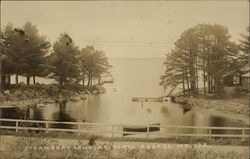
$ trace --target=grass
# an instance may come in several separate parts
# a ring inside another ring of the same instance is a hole
[[[84,140],[88,140],[93,138],[102,141],[106,141],[127,142],[150,142],[165,143],[169,143],[190,144],[198,144],[196,143],[211,145],[236,145],[247,146],[249,145],[249,141],[248,139],[242,140],[242,138],[213,138],[209,139],[208,137],[177,137],[179,138],[174,137],[162,138],[164,137],[154,138],[136,138],[131,136],[129,137],[105,137],[91,134],[87,133],[82,134],[74,133],[58,132],[54,132],[42,133],[44,132],[39,133],[32,131],[33,132],[22,131],[14,132],[16,131],[4,130],[0,130],[0,135],[9,135],[21,137],[35,137],[39,138],[56,139],[65,139]]]
[[[55,141],[52,141],[42,137],[36,138],[29,138],[19,137],[12,142],[5,145],[5,151],[1,152],[1,157],[9,159],[22,159],[26,158],[31,159],[46,159],[50,158],[57,159],[116,159],[245,159],[250,156],[248,156],[247,152],[227,151],[216,151],[215,149],[194,147],[192,146],[179,148],[175,146],[173,146],[163,149],[151,149],[135,147],[133,148],[126,148],[118,149],[112,144],[102,144],[93,146],[89,146],[87,143],[80,140],[77,142],[78,147],[85,147],[86,149],[67,148],[63,149],[55,149],[49,148],[52,144],[55,148],[59,144]],[[93,149],[97,147],[99,149]]]

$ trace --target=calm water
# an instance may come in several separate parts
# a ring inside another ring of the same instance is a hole
[[[95,122],[108,123],[135,124],[154,124],[159,123],[162,125],[185,125],[208,126],[239,126],[242,124],[238,121],[230,120],[224,117],[213,114],[205,113],[199,113],[191,111],[184,113],[182,108],[180,105],[169,102],[157,103],[146,103],[132,102],[132,97],[155,97],[167,94],[159,85],[159,78],[165,69],[162,64],[164,59],[157,58],[153,59],[130,59],[111,59],[110,63],[114,66],[111,71],[115,82],[111,84],[105,84],[104,86],[107,90],[107,94],[95,95],[86,95],[88,100],[83,100],[74,103],[72,102],[65,104],[67,105],[51,104],[45,105],[45,107],[41,109],[37,108],[32,108],[30,112],[30,118],[40,120],[71,121]],[[18,116],[10,110],[2,110],[2,117],[7,118],[18,118]],[[47,83],[52,81],[46,80]],[[41,78],[38,82],[42,82]]]

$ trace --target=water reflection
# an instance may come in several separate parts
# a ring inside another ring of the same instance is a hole
[[[161,66],[164,59],[117,59],[115,60],[111,60],[113,67],[111,73],[116,81],[111,84],[105,84],[104,88],[108,89],[106,94],[96,95],[86,95],[87,99],[76,102],[63,103],[59,104],[48,104],[41,108],[33,107],[29,109],[30,113],[29,118],[37,120],[62,121],[94,122],[103,123],[130,124],[136,124],[140,125],[145,124],[154,124],[159,123],[162,125],[179,125],[202,126],[239,126],[243,125],[241,122],[216,116],[213,113],[189,111],[184,114],[182,106],[169,102],[157,103],[143,102],[143,108],[141,103],[131,101],[132,97],[154,97],[161,96],[166,94],[159,85],[159,76],[164,71],[164,67]],[[10,109],[3,109],[0,112],[1,118],[22,118],[26,108],[18,110]],[[182,130],[188,133],[200,133],[205,131],[203,130],[192,130]],[[164,132],[170,132],[175,130],[165,129],[160,130]],[[70,128],[69,124],[63,127]]]

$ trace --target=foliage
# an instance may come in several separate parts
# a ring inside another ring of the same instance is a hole
[[[179,39],[175,43],[175,48],[168,54],[164,63],[166,67],[165,74],[161,76],[161,81],[160,85],[162,85],[166,88],[167,87],[175,87],[182,83],[184,95],[187,89],[193,96],[199,93],[198,90],[200,74],[202,74],[201,78],[202,77],[204,85],[204,94],[206,94],[206,85],[209,93],[214,93],[216,97],[220,97],[223,93],[223,75],[230,71],[238,69],[241,66],[237,63],[238,53],[238,48],[236,44],[230,41],[230,36],[227,27],[221,25],[215,24],[214,25],[208,24],[199,24],[192,28],[188,29],[182,33]]]
[[[39,35],[37,27],[33,25],[29,21],[21,28],[15,28],[10,22],[3,30],[1,38],[3,42],[2,41],[1,49],[6,57],[3,61],[3,73],[11,75],[14,74],[19,75],[23,75],[27,77],[27,83],[29,86],[30,79],[28,79],[32,76],[41,76],[45,66],[45,57],[47,53],[50,46],[49,42],[47,41],[45,36]],[[16,79],[16,83],[18,83],[18,76]]]
[[[109,73],[108,70],[111,66],[108,61],[108,59],[103,51],[97,50],[92,46],[87,46],[81,50],[80,59],[80,66],[81,78],[83,82],[83,86],[86,78],[88,78],[88,86],[91,86],[92,84],[92,78],[98,78],[100,84],[100,79],[102,74],[107,73]]]
[[[240,60],[243,64],[244,65],[248,64],[249,60],[250,43],[250,26],[248,26],[247,30],[247,34],[241,34],[242,39],[240,41],[240,49],[242,52],[241,57],[240,55]]]
[[[16,85],[18,85],[18,75],[26,76],[27,80],[26,84],[30,85],[30,77],[33,77],[33,83],[36,84],[35,79],[36,76],[45,77],[49,77],[59,82],[60,86],[72,84],[82,81],[84,87],[84,81],[88,78],[88,86],[92,86],[92,81],[97,79],[100,85],[102,74],[109,73],[108,70],[111,66],[108,61],[108,59],[103,51],[95,49],[93,46],[87,46],[80,50],[78,46],[75,45],[73,39],[66,33],[61,34],[53,46],[53,50],[49,54],[50,47],[50,43],[45,36],[40,35],[36,26],[29,22],[28,22],[22,27],[15,27],[10,23],[3,28],[0,33],[0,47],[1,55],[0,53],[2,80],[3,85],[10,85],[7,87],[12,87],[9,80],[11,75],[16,75]]]
[[[51,66],[50,73],[51,71],[50,78],[54,78],[56,80],[62,85],[71,80],[78,80],[79,75],[78,62],[78,61],[77,57],[79,53],[79,49],[78,48],[74,43],[71,38],[67,33],[65,33],[60,35],[58,41],[55,42],[53,46],[53,52],[50,56],[49,61],[50,59],[49,63]]]
[[[236,86],[234,89],[234,95],[237,97],[244,95],[247,95],[248,91],[248,88],[245,88],[240,86]]]

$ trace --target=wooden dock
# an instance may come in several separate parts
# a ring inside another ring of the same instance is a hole
[[[133,96],[132,101],[137,102],[163,102],[164,100],[164,98],[162,97],[134,97]]]

